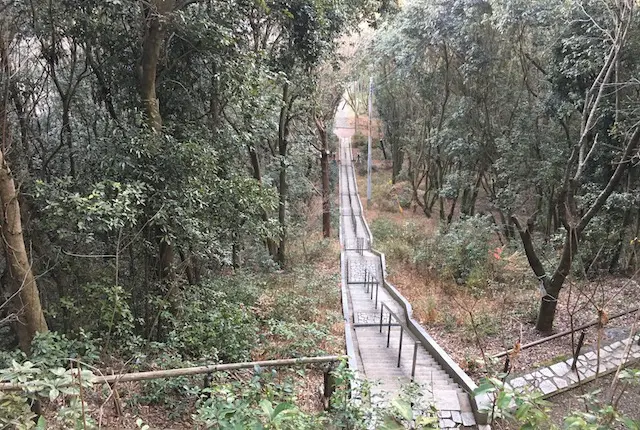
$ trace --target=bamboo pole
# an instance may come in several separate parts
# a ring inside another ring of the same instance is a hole
[[[94,384],[109,383],[117,383],[167,378],[204,374],[223,371],[228,371],[258,367],[282,367],[314,364],[333,363],[349,357],[342,355],[334,355],[332,356],[304,357],[300,358],[235,363],[201,366],[185,368],[129,373],[94,377],[92,381]],[[0,390],[7,391],[16,391],[22,388],[22,384],[6,383],[0,383]]]

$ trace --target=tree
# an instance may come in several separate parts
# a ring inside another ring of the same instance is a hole
[[[535,250],[531,236],[533,223],[530,219],[524,227],[515,216],[512,218],[517,227],[532,269],[540,281],[543,294],[537,319],[536,328],[543,332],[552,330],[559,293],[571,269],[573,261],[577,254],[580,241],[585,230],[591,221],[602,208],[617,187],[628,168],[632,165],[633,157],[640,141],[640,128],[634,123],[626,125],[618,121],[612,125],[619,128],[615,133],[616,148],[610,148],[611,166],[605,174],[605,185],[594,198],[580,204],[578,199],[584,184],[588,166],[596,162],[595,155],[599,145],[597,127],[605,113],[605,106],[608,87],[619,88],[625,84],[620,81],[620,59],[627,48],[629,33],[633,23],[634,2],[617,2],[615,11],[609,18],[611,29],[607,43],[607,50],[602,66],[588,89],[580,107],[582,111],[581,127],[577,141],[573,146],[565,168],[557,199],[557,205],[560,219],[565,229],[564,238],[560,259],[551,276],[548,275]]]
[[[329,158],[331,151],[327,129],[327,124],[331,123],[344,94],[344,82],[335,71],[326,67],[319,70],[317,80],[314,100],[313,113],[315,125],[320,143],[319,147],[314,145],[315,148],[321,155],[322,198],[323,206],[322,224],[323,226],[323,236],[326,238],[330,237],[331,226],[330,171]]]
[[[2,2],[2,11],[15,18],[15,31],[3,33],[4,43],[17,49],[9,61],[11,80],[3,79],[5,143],[12,143],[2,154],[9,200],[13,186],[20,205],[22,227],[25,255],[15,260],[26,261],[32,273],[37,273],[50,328],[71,334],[79,327],[115,336],[112,319],[94,319],[90,308],[98,302],[122,312],[121,331],[164,342],[174,328],[180,290],[248,264],[273,267],[263,253],[265,247],[275,262],[286,267],[288,237],[299,229],[301,208],[310,200],[321,173],[309,143],[317,139],[316,118],[324,118],[332,108],[321,103],[313,111],[319,69],[334,59],[338,37],[372,14],[378,2],[307,0],[284,2],[156,0],[146,2],[29,0],[25,2]],[[79,297],[91,297],[91,304],[80,304]]]
[[[23,232],[20,207],[20,198],[11,169],[8,164],[5,154],[9,148],[15,147],[9,116],[10,88],[12,87],[13,65],[11,59],[11,42],[13,38],[11,23],[6,18],[0,19],[0,133],[2,137],[0,149],[0,202],[3,208],[1,221],[4,254],[9,276],[9,295],[12,299],[14,311],[17,316],[14,326],[18,335],[20,346],[23,351],[28,352],[32,341],[36,333],[49,331],[40,300],[40,295],[32,268],[33,264],[27,252]]]

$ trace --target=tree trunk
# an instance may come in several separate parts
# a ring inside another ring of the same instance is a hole
[[[379,142],[382,151],[384,160],[387,160],[388,158],[384,144],[382,139],[381,138]]]
[[[399,139],[395,139],[392,143],[392,158],[393,162],[392,171],[392,183],[395,184],[398,176],[402,168],[404,158],[404,154]]]
[[[262,184],[260,164],[257,152],[254,146],[250,145],[247,145],[250,158],[250,162],[252,167],[252,174],[255,180]],[[275,259],[277,255],[277,246],[274,240],[270,238],[266,238],[265,244],[270,256]],[[269,219],[269,216],[265,210],[262,210],[261,216],[263,221],[267,223]]]
[[[329,178],[329,151],[325,148],[323,151],[321,160],[322,182],[323,215],[323,237],[328,239],[331,235],[331,221],[330,217],[331,205],[330,199]]]
[[[471,188],[467,186],[463,190],[462,194],[461,199],[460,213],[463,215],[470,216],[471,214],[470,204],[471,196]]]
[[[632,222],[632,208],[628,206],[624,211],[623,219],[621,227],[619,229],[618,243],[617,243],[615,252],[610,261],[608,269],[609,273],[614,273],[619,265],[619,261],[625,246],[625,237]],[[629,169],[627,177],[626,189],[626,193],[633,192],[634,177],[634,173],[633,169]]]
[[[193,267],[190,256],[188,258],[185,253],[182,249],[179,249],[179,254],[182,266],[184,267],[185,275],[186,275],[188,284],[192,286],[196,284],[194,274]]]
[[[537,318],[536,323],[536,329],[542,333],[549,333],[552,331],[555,315],[557,304],[557,300],[553,300],[545,296],[541,300]]]
[[[619,260],[625,245],[625,237],[627,233],[627,230],[631,223],[632,219],[632,212],[631,208],[627,208],[624,212],[622,224],[619,228],[619,233],[616,248],[614,253],[609,263],[608,272],[612,274],[615,272],[619,265]]]
[[[438,202],[439,198],[439,194],[438,189],[434,189],[431,193],[427,190],[426,189],[423,195],[423,198],[426,209],[427,208],[430,215],[429,214],[429,218],[433,212],[436,203]]]
[[[175,0],[154,0],[148,3],[145,16],[147,24],[143,42],[141,70],[142,69],[140,86],[142,102],[147,118],[148,127],[155,136],[162,131],[162,118],[160,113],[156,90],[157,71],[161,47],[164,41],[166,31],[164,26],[169,13],[173,11],[175,4]],[[169,280],[173,274],[172,266],[174,255],[173,246],[164,240],[164,235],[159,234],[159,255],[161,280]]]
[[[174,250],[172,245],[164,240],[164,236],[160,232],[158,236],[160,238],[159,243],[159,247],[160,279],[165,280],[172,280],[174,277],[173,263],[174,259]]]
[[[154,0],[150,2],[146,15],[147,27],[144,37],[142,53],[141,96],[146,115],[149,128],[155,133],[160,133],[162,126],[162,119],[160,114],[156,91],[156,85],[157,69],[160,55],[160,51],[165,35],[164,21],[166,18],[165,14],[169,12],[172,8],[167,4],[173,2],[161,0]]]
[[[547,202],[548,206],[547,215],[545,225],[545,235],[547,238],[551,236],[552,232],[555,232],[553,223],[554,215],[556,208],[555,201],[554,203],[555,195],[555,187],[552,185],[549,197]]]
[[[2,226],[3,246],[9,273],[12,293],[16,293],[13,303],[18,319],[16,326],[21,349],[28,353],[33,339],[36,333],[49,331],[44,315],[36,282],[29,257],[26,250],[23,234],[19,198],[11,171],[5,158],[4,149],[10,146],[11,139],[8,118],[8,84],[7,80],[10,74],[5,72],[9,71],[9,66],[4,43],[0,39],[0,74],[4,74],[4,90],[0,100],[0,131],[2,139],[0,151],[0,201],[4,210],[0,213]]]
[[[236,269],[240,268],[240,258],[238,249],[239,245],[236,241],[237,240],[234,236],[234,241],[232,244],[232,266],[235,270]]]
[[[566,233],[562,256],[553,276],[549,280],[546,276],[542,281],[545,291],[542,295],[536,325],[536,329],[544,334],[552,331],[555,314],[560,291],[563,286],[566,279],[570,272],[573,260],[578,250],[579,234],[574,228]]]
[[[285,265],[286,229],[286,200],[288,189],[286,179],[287,181],[287,173],[286,162],[283,158],[280,163],[279,184],[278,190],[279,194],[279,205],[278,218],[281,231],[280,232],[280,237],[277,254],[277,262],[282,269]]]
[[[634,237],[632,244],[631,255],[627,261],[626,266],[626,270],[630,270],[635,271],[638,267],[638,258],[637,253],[639,246],[638,247],[639,242],[638,241],[640,237],[640,208],[638,208],[636,215],[635,225],[633,237]]]
[[[280,237],[277,255],[277,262],[282,269],[285,265],[287,228],[286,230],[286,204],[288,191],[287,176],[287,144],[289,116],[289,111],[291,107],[292,99],[290,95],[289,85],[288,83],[283,86],[282,100],[283,104],[280,111],[278,134],[278,148],[280,160],[280,166],[278,190],[279,196],[279,204],[278,217],[280,228]]]
[[[321,163],[322,189],[323,215],[322,217],[323,233],[323,238],[329,238],[331,229],[330,214],[331,207],[330,196],[329,171],[329,145],[325,126],[321,118],[315,117],[316,127],[322,144]]]
[[[450,225],[453,219],[453,218],[455,211],[457,201],[457,197],[453,199],[449,213],[447,217],[447,224]]]
[[[63,143],[67,146],[69,153],[68,155],[69,159],[69,170],[71,178],[76,178],[76,172],[75,159],[73,151],[73,142],[71,125],[70,114],[70,100],[66,100],[63,102],[62,123],[61,136]]]

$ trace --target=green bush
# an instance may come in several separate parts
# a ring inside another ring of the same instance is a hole
[[[448,229],[441,231],[430,240],[425,242],[416,254],[415,259],[416,264],[427,264],[438,271],[442,276],[452,278],[459,284],[466,284],[472,287],[482,287],[486,285],[489,277],[488,263],[489,251],[494,247],[495,233],[495,227],[487,216],[475,216],[461,219],[451,224]]]
[[[230,301],[225,293],[214,289],[207,285],[191,287],[182,292],[179,309],[174,321],[175,327],[170,336],[170,343],[176,347],[185,357],[198,358],[218,358],[225,362],[233,362],[246,360],[250,358],[250,352],[257,339],[258,325],[256,320],[244,304]]]
[[[298,357],[326,355],[329,352],[321,347],[325,342],[333,337],[327,325],[323,324],[303,322],[290,322],[279,320],[270,320],[266,322],[271,338],[265,343],[267,359],[276,359],[282,357]],[[337,343],[341,339],[331,339]]]
[[[20,363],[14,361],[6,368],[0,368],[0,383],[6,382],[18,385],[22,389],[13,393],[6,393],[0,392],[0,428],[7,429],[27,430],[33,428],[42,429],[49,428],[47,420],[44,416],[39,416],[37,424],[32,420],[36,418],[30,407],[36,401],[47,399],[51,405],[60,406],[53,418],[58,424],[55,428],[90,430],[97,428],[95,421],[86,414],[87,406],[80,395],[81,389],[87,389],[92,387],[93,373],[87,370],[81,370],[77,368],[67,369],[55,367],[36,366],[31,360]]]
[[[63,334],[59,334],[54,332],[36,333],[31,345],[31,351],[30,360],[39,366],[45,368],[60,367],[64,367],[68,365],[68,358],[77,359],[89,364],[97,362],[99,358],[97,343],[100,339],[93,339],[83,331],[81,330],[79,339],[69,339]]]
[[[59,302],[52,305],[47,313],[53,321],[55,328],[72,327],[67,334],[74,333],[74,328],[81,327],[89,333],[99,333],[105,340],[105,344],[112,346],[117,346],[125,342],[132,337],[135,329],[133,313],[130,306],[132,295],[121,286],[115,285],[108,279],[102,280],[98,278],[89,283],[81,285],[76,293],[62,296]]]
[[[387,258],[393,261],[408,263],[413,261],[416,248],[423,239],[423,235],[419,232],[418,228],[415,224],[410,222],[400,225],[391,220],[383,218],[376,218],[370,225],[371,230],[377,247],[386,254]]]
[[[271,285],[274,291],[272,307],[267,318],[284,321],[297,322],[313,321],[318,315],[320,306],[325,306],[333,303],[339,307],[340,296],[338,288],[327,288],[338,283],[338,278],[334,275],[328,276],[317,272],[309,267],[294,270],[291,276],[286,278],[280,277],[274,281],[277,285]],[[317,291],[326,291],[322,294],[317,294]]]
[[[55,332],[46,332],[36,333],[31,345],[31,354],[28,361],[39,367],[44,368],[69,367],[69,359],[80,360],[85,363],[90,364],[97,362],[99,358],[98,348],[97,343],[100,339],[93,339],[81,329],[79,339],[69,339],[63,334]],[[28,357],[21,351],[15,350],[0,353],[0,368],[6,368],[10,366],[14,360],[19,363],[26,361]]]
[[[193,416],[195,421],[202,424],[207,428],[230,430],[235,429],[276,429],[280,430],[317,429],[326,428],[328,422],[324,414],[310,414],[303,411],[296,406],[296,398],[294,392],[294,387],[290,379],[283,382],[277,382],[275,371],[267,373],[258,367],[254,376],[248,383],[232,382],[217,383],[204,390],[208,397],[199,403],[197,413]]]
[[[360,149],[362,148],[366,153],[366,149],[368,144],[368,137],[363,134],[359,132],[353,135],[352,137],[351,144],[353,149]]]
[[[141,392],[133,396],[130,401],[134,404],[151,404],[167,406],[172,406],[172,415],[179,416],[183,414],[187,404],[196,400],[199,388],[195,377],[179,376],[181,377],[154,379],[141,382]],[[145,357],[144,370],[172,369],[193,366],[197,363],[186,360],[174,349],[169,345],[161,343],[152,343],[148,349],[149,355]]]
[[[75,308],[81,310],[82,314],[79,318],[83,321],[87,330],[96,333],[105,333],[105,337],[109,336],[112,339],[120,341],[130,338],[134,331],[134,320],[132,312],[129,305],[131,296],[120,286],[108,284],[93,283],[84,286],[83,290],[84,296],[83,302],[81,306],[75,306]]]
[[[394,262],[411,263],[413,259],[414,250],[409,243],[407,243],[403,238],[399,238],[397,239],[392,239],[382,243],[380,247],[385,254],[387,258]]]
[[[305,260],[308,262],[317,261],[321,260],[326,255],[331,243],[330,239],[324,239],[320,240],[316,240],[305,243],[303,242],[305,256]]]
[[[397,237],[401,235],[401,228],[398,224],[391,220],[386,218],[379,217],[373,220],[370,224],[370,229],[375,241],[381,242],[385,242],[394,237]]]
[[[259,276],[255,274],[242,271],[238,271],[233,275],[220,277],[214,280],[209,280],[204,283],[203,288],[210,289],[224,293],[226,301],[231,303],[242,304],[248,307],[255,306],[267,283]]]

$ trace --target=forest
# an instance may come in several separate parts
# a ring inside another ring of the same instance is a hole
[[[111,385],[91,384],[92,376],[193,367],[207,364],[345,355],[345,334],[341,303],[338,180],[334,116],[342,104],[355,114],[354,149],[366,161],[366,116],[370,93],[374,107],[373,200],[366,210],[377,246],[388,255],[391,278],[412,302],[420,319],[463,368],[479,378],[499,374],[488,355],[597,318],[599,346],[612,314],[639,305],[640,233],[640,33],[635,0],[196,0],[0,0],[0,186],[2,249],[0,260],[0,384],[14,384],[19,390],[0,389],[0,428],[238,428],[435,428],[431,406],[420,409],[410,390],[388,408],[362,404],[352,392],[354,376],[343,361],[331,372],[338,386],[325,409],[315,392],[328,372],[319,367],[231,372],[194,376]],[[638,429],[638,416],[606,415],[601,408],[592,427],[586,417],[575,413],[567,428],[605,428],[613,422]],[[620,323],[634,334],[637,311]],[[638,396],[638,371],[624,374]],[[531,409],[546,413],[549,405],[537,399]],[[358,167],[361,192],[366,189],[364,168]],[[514,313],[507,325],[503,307]]]
[[[521,246],[543,293],[536,329],[549,332],[552,328],[557,300],[566,280],[574,271],[591,277],[602,272],[632,274],[638,269],[637,251],[640,226],[638,167],[640,163],[638,116],[638,65],[635,56],[639,37],[633,2],[474,2],[456,1],[436,5],[430,2],[415,2],[377,36],[372,48],[378,90],[376,99],[393,165],[392,182],[407,181],[412,203],[428,217],[436,217],[446,225],[462,218],[485,214],[497,229],[498,245]]]

